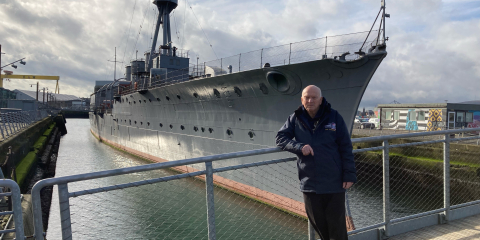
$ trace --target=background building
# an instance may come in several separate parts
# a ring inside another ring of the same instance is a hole
[[[410,104],[379,104],[377,107],[378,115],[380,119],[380,123],[383,128],[411,130],[423,130],[432,131],[448,129],[463,128],[473,128],[480,127],[480,101],[467,101],[469,102],[451,103]]]

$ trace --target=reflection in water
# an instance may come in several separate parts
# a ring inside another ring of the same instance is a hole
[[[102,193],[70,198],[73,238],[78,239],[207,239],[205,184],[198,179],[190,178]],[[221,239],[306,239],[307,223],[303,220],[284,213],[265,205],[245,198],[222,189],[215,188],[215,206],[217,237]],[[89,130],[89,119],[67,119],[68,134],[62,137],[57,165],[56,177],[140,165],[148,163],[129,155],[115,150],[95,139]],[[176,174],[168,170],[157,170],[69,184],[69,192],[154,178]],[[47,239],[61,239],[58,199],[58,195],[55,187],[47,235]]]

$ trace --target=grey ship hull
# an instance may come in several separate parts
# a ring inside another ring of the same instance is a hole
[[[358,60],[346,62],[328,59],[254,70],[206,78],[192,80],[149,90],[144,94],[137,92],[121,96],[121,101],[115,103],[111,114],[101,114],[90,113],[91,130],[96,136],[109,143],[125,150],[154,161],[167,161],[270,147],[275,146],[274,137],[287,118],[300,104],[301,90],[308,85],[318,85],[322,90],[323,95],[344,118],[348,126],[353,126],[354,117],[363,94],[372,76],[386,55],[384,50],[364,56]],[[288,191],[278,191],[271,182],[261,179],[263,175],[245,177],[233,172],[218,174],[222,177],[253,188],[246,189],[247,193],[253,189],[260,190],[290,199],[298,203],[303,202],[299,193],[295,162],[290,162],[288,170],[272,170],[272,175],[278,175],[290,183],[281,187],[292,188]],[[268,71],[278,71],[289,78],[291,87],[287,93],[280,93],[265,79]],[[214,163],[214,167],[271,159],[290,156],[289,152],[265,156],[258,156],[247,159],[237,159]],[[297,206],[301,209],[286,209],[303,215],[303,207]],[[197,169],[203,169],[202,165],[190,166]],[[235,91],[235,86],[241,93]],[[263,92],[260,87],[263,83]],[[216,96],[214,88],[218,91]]]

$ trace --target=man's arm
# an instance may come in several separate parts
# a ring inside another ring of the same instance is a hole
[[[282,127],[278,132],[276,136],[276,145],[282,149],[283,150],[291,152],[298,155],[303,154],[302,152],[302,148],[303,148],[305,144],[298,142],[292,139],[295,137],[295,118],[297,118],[293,115],[291,116],[290,116]]]
[[[354,160],[354,156],[352,152],[353,149],[349,132],[345,123],[341,115],[337,113],[337,137],[336,141],[338,145],[339,151],[341,157],[341,161],[343,169],[343,182],[350,182],[354,183],[357,182],[355,164]]]

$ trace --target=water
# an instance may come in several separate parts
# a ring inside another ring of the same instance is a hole
[[[171,181],[109,192],[70,198],[72,227],[74,239],[207,239],[205,182],[194,178]],[[301,219],[238,195],[216,187],[215,192],[215,206],[217,239],[307,239],[307,222]],[[90,133],[89,119],[68,119],[67,126],[68,134],[62,137],[57,165],[56,177],[119,168],[142,165],[149,163],[118,151],[99,141]],[[350,205],[355,225],[359,228],[382,222],[382,182],[375,170],[369,167],[367,172],[364,168],[358,182],[349,192]],[[442,196],[426,189],[405,187],[403,183],[392,182],[391,199],[392,217],[396,218],[442,207]],[[146,172],[68,184],[70,192],[177,174],[170,170],[156,170]],[[61,239],[58,198],[57,190],[54,189],[47,239]]]
[[[96,194],[70,198],[73,239],[207,239],[207,233],[205,193],[205,183],[197,179],[183,179],[167,182]],[[215,193],[215,205],[217,237],[223,239],[307,239],[307,223],[303,220],[222,189],[216,188]],[[68,134],[62,137],[57,164],[56,177],[119,168],[142,165],[148,163],[112,148],[99,141],[89,132],[89,119],[67,119]],[[169,170],[158,170],[69,184],[69,192],[171,175],[176,173]],[[47,239],[61,239],[61,235],[57,189],[54,188]]]

